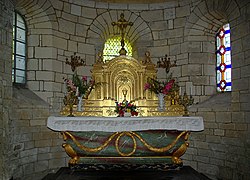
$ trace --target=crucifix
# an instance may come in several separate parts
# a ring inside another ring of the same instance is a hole
[[[119,50],[120,55],[126,55],[127,52],[126,51],[124,47],[125,46],[124,39],[125,31],[127,27],[128,26],[132,26],[133,24],[133,22],[128,22],[125,18],[124,20],[124,15],[125,14],[121,13],[120,18],[117,22],[112,22],[113,27],[114,26],[117,25],[121,32],[121,45],[122,47],[120,51]]]

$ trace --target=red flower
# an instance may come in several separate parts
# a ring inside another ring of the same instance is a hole
[[[124,117],[124,111],[121,109],[119,112],[119,117]]]
[[[169,82],[169,83],[174,84],[175,80],[173,79],[172,78]]]
[[[76,87],[73,82],[74,81],[70,80],[67,79],[66,81],[67,85],[71,90],[76,91]]]
[[[151,84],[147,83],[144,85],[144,90],[147,90],[151,88]]]
[[[162,92],[164,94],[169,94],[167,93],[171,90],[173,83],[174,82],[168,82],[170,83],[167,83]]]
[[[133,116],[138,116],[138,112],[134,111],[132,111],[131,114]]]
[[[87,76],[82,76],[82,81],[87,81]]]

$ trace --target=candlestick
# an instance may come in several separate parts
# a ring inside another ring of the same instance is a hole
[[[187,107],[193,104],[194,100],[191,94],[189,98],[187,94],[185,91],[183,96],[180,95],[178,102],[179,104],[184,106],[184,115],[182,116],[189,116],[188,112]]]
[[[69,91],[67,95],[65,96],[63,100],[64,104],[65,105],[69,107],[69,115],[67,116],[72,117],[74,116],[73,113],[73,107],[77,102],[77,98],[74,93],[73,91]]]
[[[176,66],[176,61],[173,62],[175,63],[171,63],[170,60],[171,59],[167,57],[167,53],[164,58],[159,58],[159,61],[157,63],[157,67],[160,68],[165,68],[166,74],[168,74],[170,70],[171,67],[176,67],[177,65]]]
[[[63,90],[64,96],[66,96],[67,92],[67,83],[64,79]]]
[[[83,59],[82,60],[80,56],[76,56],[76,53],[73,53],[75,54],[71,56],[71,61],[68,60],[68,58],[66,58],[66,62],[65,63],[71,66],[72,72],[75,72],[76,68],[80,66],[86,66],[86,63]]]

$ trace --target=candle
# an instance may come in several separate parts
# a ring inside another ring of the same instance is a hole
[[[80,95],[79,94],[79,87],[77,87],[76,90],[76,96]]]
[[[192,95],[192,86],[190,86],[190,95]]]
[[[179,94],[182,95],[181,90],[181,85],[180,87]]]
[[[66,97],[67,91],[67,84],[66,80],[64,80],[63,91],[63,92]]]

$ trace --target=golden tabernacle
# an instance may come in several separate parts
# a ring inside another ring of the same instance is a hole
[[[157,74],[157,70],[155,65],[151,61],[149,52],[146,51],[144,60],[140,62],[132,57],[122,55],[111,60],[105,63],[101,59],[101,55],[99,55],[99,58],[93,66],[92,72],[92,77],[96,83],[100,83],[101,85],[94,88],[87,98],[83,100],[83,104],[84,110],[78,112],[75,105],[73,110],[73,114],[77,116],[118,116],[114,111],[116,105],[115,103],[116,101],[120,102],[124,100],[124,91],[126,91],[126,100],[134,102],[138,108],[139,116],[179,116],[184,114],[184,110],[183,106],[179,104],[179,90],[170,93],[165,96],[165,111],[158,111],[158,97],[152,92],[144,90],[144,86],[148,78],[156,78]],[[61,113],[65,115],[69,114],[69,108],[65,107]]]

